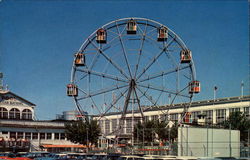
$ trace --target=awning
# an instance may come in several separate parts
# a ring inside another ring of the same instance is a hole
[[[46,148],[87,148],[86,145],[41,145],[41,147]]]

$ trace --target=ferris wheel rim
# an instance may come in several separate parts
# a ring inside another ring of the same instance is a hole
[[[116,24],[117,26],[117,22],[123,21],[127,21],[132,19],[136,21],[137,20],[141,20],[154,23],[154,24],[158,24],[160,26],[165,27],[176,37],[178,41],[180,41],[181,46],[185,49],[189,49],[188,48],[182,39],[172,30],[167,26],[154,20],[146,18],[136,17],[129,17],[125,18],[121,18],[113,21],[111,21],[103,25],[102,27],[98,28],[88,36],[88,37],[82,44],[78,50],[79,53],[83,47],[84,49],[84,45],[89,41],[90,43],[90,38],[92,37],[96,37],[93,35],[95,35],[97,31],[101,28],[105,29],[108,25],[115,23],[114,27]],[[191,67],[193,68],[191,68],[193,72],[193,77],[192,77],[195,81],[196,77],[196,72],[195,65],[193,59],[191,59]],[[73,75],[71,75],[71,82],[73,82],[73,78],[72,80]],[[74,66],[74,62],[72,65]],[[73,70],[73,67],[72,68]]]

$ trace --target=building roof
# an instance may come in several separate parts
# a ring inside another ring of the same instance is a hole
[[[27,103],[32,106],[37,106],[35,104],[17,95],[10,91],[5,91],[1,90],[0,93],[1,97],[2,96],[9,94],[14,95],[12,96],[16,97],[21,100]]]
[[[250,95],[245,95],[247,96],[231,97],[225,98],[221,98],[213,100],[209,100],[197,101],[191,103],[190,108],[198,107],[203,106],[213,105],[220,104],[224,104],[236,102],[243,102],[250,101]],[[164,110],[171,109],[169,110],[175,109],[184,108],[184,106],[188,106],[190,104],[188,103],[178,103],[180,104],[176,104],[161,106],[143,106],[144,112],[156,111],[160,110]],[[108,113],[104,116],[107,116],[120,114],[123,112],[110,112],[112,113]],[[139,111],[138,110],[134,110],[134,113],[139,113]],[[127,113],[132,113],[132,111],[127,111]],[[93,117],[97,117],[100,115],[97,115]]]

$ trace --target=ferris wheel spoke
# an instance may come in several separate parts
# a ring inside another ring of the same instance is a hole
[[[121,35],[121,33],[118,27],[118,25],[116,28],[119,35],[119,39],[122,47],[123,55],[125,59],[125,60],[129,73],[131,79],[132,77],[131,69],[129,64],[127,55],[124,45]]]
[[[144,111],[151,109],[157,108],[161,110],[160,111],[164,114],[166,114],[166,110],[165,110],[157,104],[157,101],[156,101],[152,98],[153,97],[148,94],[146,93],[148,92],[143,91],[140,87],[136,86],[136,87],[141,94],[147,98],[145,99],[148,99],[152,105],[146,108]]]
[[[90,40],[89,40],[93,46],[97,49],[100,54],[103,55],[104,58],[111,64],[124,76],[128,79],[129,79],[124,70],[117,64],[109,57],[105,54],[103,50],[99,48]]]
[[[159,42],[150,36],[149,35],[145,35],[145,37],[147,41],[148,42],[152,44],[157,48],[161,50],[164,49],[161,47],[163,46],[159,44]]]
[[[158,49],[163,50],[164,50],[165,47],[166,48],[165,51],[168,51],[168,48],[174,43],[172,42],[176,42],[176,36],[172,37],[173,36],[169,36],[172,38],[168,43],[164,43],[164,47],[163,47],[160,45],[158,44],[160,43],[151,37],[150,36],[146,36],[147,40],[148,40],[152,43],[150,44],[154,44]],[[179,46],[178,48],[180,48]]]
[[[184,97],[189,98],[189,96],[183,94],[179,94],[182,92],[178,91],[179,92],[170,91],[164,87],[160,87],[154,86],[151,84],[146,85],[140,84],[136,84],[141,87],[146,88],[157,91],[168,93],[175,95],[178,95]]]
[[[74,101],[78,112],[81,117],[87,117],[90,115],[86,114],[85,115],[84,109],[83,111],[82,107],[78,101],[76,101],[76,97],[74,97]],[[90,119],[86,118],[86,122],[87,121]]]
[[[95,107],[99,113],[100,115],[102,113],[98,107],[97,106],[92,97],[90,97],[91,101],[93,105],[91,107],[95,108],[93,107]],[[86,92],[81,89],[79,89],[80,91],[87,95],[88,95]],[[82,108],[81,107],[81,109],[82,109]]]
[[[113,44],[117,42],[115,40],[119,39],[119,34],[110,30],[107,30],[108,33],[111,33],[115,35],[111,37],[114,37],[108,41],[107,40],[107,44],[105,45],[106,47],[102,50],[104,51],[112,47],[112,45],[115,45]]]
[[[159,54],[152,58],[150,62],[143,70],[139,75],[137,78],[138,79],[153,65],[162,54],[166,52],[167,48],[171,45],[174,40],[173,38],[172,41],[166,45],[166,46],[162,48],[160,46],[161,52]]]
[[[87,74],[91,74],[104,78],[111,79],[117,81],[128,83],[128,81],[120,77],[119,77],[112,75],[102,72],[97,72],[92,70],[86,69],[78,69],[78,68],[75,70],[82,72],[83,72]]]
[[[136,90],[135,88],[134,92],[138,106],[139,109],[142,117],[143,122],[144,121],[144,117],[143,110],[140,104],[140,98],[139,98]]]
[[[142,54],[142,50],[145,42],[145,37],[148,26],[147,23],[148,23],[147,21],[144,31],[142,31],[143,35],[142,33],[142,40],[140,46],[139,52],[139,56],[137,60],[135,74],[134,73],[134,78],[136,78],[137,73],[139,66]]]
[[[119,34],[115,32],[114,32],[111,30],[107,30],[107,32],[111,33],[115,35],[116,35],[117,39],[119,36]]]
[[[129,85],[124,85],[120,86],[116,85],[114,85],[108,88],[102,89],[88,94],[88,95],[78,98],[77,100],[81,100],[96,96],[102,94],[116,90],[118,90],[122,88],[126,87]]]
[[[114,108],[116,104],[124,95],[125,97],[125,93],[128,91],[128,87],[124,92],[121,92],[117,99],[110,104],[110,105],[105,112],[100,115],[99,116],[99,120],[104,116],[110,111],[110,108],[111,110],[113,106]]]
[[[171,70],[165,71],[164,71],[157,73],[149,75],[148,76],[147,78],[142,79],[138,81],[138,83],[150,80],[163,76],[173,73],[178,72],[176,71],[180,70],[178,71],[183,70],[190,67],[191,66],[183,66],[180,68],[178,67]]]
[[[122,23],[125,24],[123,28],[122,29],[121,33],[117,33],[120,35],[121,34],[122,35],[125,31],[127,27],[127,24],[126,23]],[[121,24],[118,24],[116,20],[116,28],[119,26],[121,26]]]
[[[178,95],[181,95],[179,93],[183,92],[187,87],[190,87],[188,86],[185,87],[176,94],[175,93],[174,97],[171,102],[170,105],[172,105],[175,100],[176,99]],[[186,98],[190,98],[191,100],[192,96],[191,94],[189,97]],[[182,96],[181,98],[183,98]],[[190,100],[190,102],[191,102],[191,101]]]
[[[87,69],[92,70],[92,69],[96,63],[100,55],[99,54],[95,54],[94,60],[92,61],[90,67],[88,67],[86,66]],[[86,73],[84,74],[83,75],[77,82],[76,80],[76,83],[88,76],[88,73]],[[76,66],[75,69],[76,70],[78,70]]]
[[[173,66],[178,67],[179,67],[180,63],[177,63],[176,61],[171,54],[167,51],[164,52],[168,59],[170,59],[171,63],[172,61]]]
[[[164,52],[167,57],[167,58],[171,60],[173,65],[176,66],[180,65],[179,64],[179,62],[176,62],[176,61],[171,53],[167,50]],[[167,45],[169,48],[170,44],[171,46],[174,41],[175,41],[175,37],[173,38],[172,39]]]
[[[138,75],[136,79],[138,79],[152,66],[157,60],[164,52],[165,49],[164,48],[161,52],[151,59],[150,63],[148,64],[147,65],[139,75],[139,77]]]
[[[153,32],[158,30],[157,29],[155,26],[154,28],[148,31],[147,34],[148,35]],[[148,26],[148,23],[147,24]]]

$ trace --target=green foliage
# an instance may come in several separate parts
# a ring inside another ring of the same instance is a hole
[[[90,120],[89,122],[77,121],[71,122],[66,124],[65,126],[66,130],[65,131],[67,139],[74,143],[78,143],[87,145],[87,143],[96,144],[101,131],[100,130],[99,126],[96,120]]]
[[[141,142],[149,143],[154,141],[156,139],[163,141],[171,139],[170,140],[172,141],[177,138],[177,130],[178,128],[176,123],[172,128],[167,127],[167,122],[161,121],[156,121],[150,120],[152,121],[147,121],[143,123],[140,122],[135,125],[134,130],[134,134],[135,140],[137,140]]]
[[[169,128],[167,127],[167,123],[163,121],[159,122],[161,121],[156,121],[155,124],[155,133],[157,133],[158,137],[158,139],[163,140],[165,140],[169,138]]]
[[[240,130],[241,134],[240,135],[241,140],[244,141],[246,140],[248,135],[247,134],[247,133],[250,128],[250,120],[248,119],[247,118],[242,112],[238,111],[234,112],[232,112],[229,116],[227,120],[222,123],[222,124],[224,127],[229,129],[230,127],[233,130]]]

